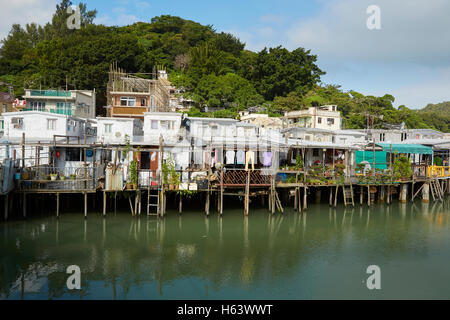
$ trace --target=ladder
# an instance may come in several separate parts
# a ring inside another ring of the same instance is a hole
[[[149,186],[148,190],[147,199],[147,214],[148,216],[155,215],[155,216],[158,215],[159,211],[159,198],[160,200],[159,188],[157,189],[151,189]],[[156,208],[156,212],[150,212],[151,208]]]
[[[444,195],[444,193],[442,189],[438,179],[436,178],[430,180],[430,187],[432,195],[434,200],[438,200],[443,201]]]
[[[354,206],[354,197],[352,184],[349,186],[342,185],[343,191],[344,205],[347,206],[347,204]]]

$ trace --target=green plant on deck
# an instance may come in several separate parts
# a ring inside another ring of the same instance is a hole
[[[289,175],[286,180],[286,183],[295,183],[297,182],[296,179],[295,175]]]
[[[175,169],[175,163],[173,159],[169,157],[169,158],[164,161],[163,160],[162,169],[163,183],[166,184],[179,185],[180,181],[180,174],[177,173]]]
[[[129,154],[131,150],[131,144],[129,136],[126,133],[125,138],[125,145],[123,149],[124,154],[125,152],[126,158],[128,161],[129,159]]]
[[[193,190],[179,190],[178,189],[177,194],[187,198],[192,198],[196,193],[197,195],[197,191]]]
[[[129,168],[130,173],[129,174],[129,179],[130,183],[131,183],[136,186],[138,182],[138,175],[137,162],[136,160],[132,160],[130,163]]]
[[[399,179],[406,179],[411,177],[412,175],[412,168],[411,163],[407,156],[405,154],[401,154],[400,156],[395,159],[393,166],[393,173],[394,179],[398,180]]]
[[[433,164],[436,166],[443,166],[443,159],[440,157],[437,156],[435,157],[434,158]]]
[[[297,155],[296,158],[296,169],[299,170],[303,169],[303,160],[301,156],[299,155]]]

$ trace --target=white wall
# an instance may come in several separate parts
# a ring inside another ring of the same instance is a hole
[[[97,117],[97,141],[106,144],[125,144],[125,137],[127,134],[132,142],[133,138],[137,136],[142,135],[142,125],[140,124],[140,120],[130,118],[107,118]],[[106,125],[111,125],[111,132],[105,132]]]
[[[184,137],[185,133],[181,129],[182,114],[178,113],[165,113],[156,112],[152,113],[144,113],[144,123],[143,127],[144,139],[145,143],[148,144],[159,145],[159,137],[162,135],[164,139],[165,143],[173,143],[177,142],[180,135]],[[162,126],[162,121],[167,123],[171,122],[171,128],[165,127]],[[152,128],[152,121],[156,124],[157,128]]]
[[[34,141],[52,141],[54,135],[82,136],[84,131],[84,121],[76,118],[44,112],[30,111],[26,112],[21,112],[7,113],[3,114],[5,123],[4,140],[18,140],[22,139],[22,134],[25,133],[26,138],[31,139]],[[21,118],[23,123],[22,128],[16,128],[12,122],[14,118]],[[48,129],[48,119],[56,120],[56,125],[54,129]]]

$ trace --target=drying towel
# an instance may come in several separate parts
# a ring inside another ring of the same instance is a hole
[[[272,162],[272,152],[263,152],[263,165],[267,167],[271,166]]]
[[[242,150],[238,150],[236,153],[236,164],[240,165],[244,165],[245,163],[245,152]]]
[[[235,151],[230,150],[226,152],[226,164],[234,164],[235,162]]]

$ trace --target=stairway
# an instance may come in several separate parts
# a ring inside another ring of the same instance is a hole
[[[147,214],[148,216],[153,215],[158,215],[159,213],[159,189],[154,189],[148,188],[147,203]],[[151,210],[151,208],[156,208],[156,212],[150,212]]]

